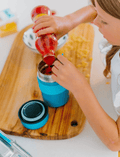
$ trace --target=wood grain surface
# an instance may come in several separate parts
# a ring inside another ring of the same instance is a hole
[[[38,64],[41,60],[41,55],[38,54],[33,52],[28,48],[25,46],[22,40],[23,36],[23,33],[31,27],[31,25],[25,28],[21,31],[18,34],[13,44],[6,62],[0,77],[0,129],[6,133],[9,134],[26,137],[39,139],[50,140],[65,139],[73,137],[79,134],[80,134],[83,129],[85,124],[86,118],[77,102],[72,94],[73,93],[70,93],[70,97],[68,103],[65,105],[61,107],[57,108],[53,108],[49,107],[49,119],[45,126],[39,129],[35,130],[29,130],[24,127],[23,126],[20,121],[18,117],[18,111],[22,104],[26,102],[26,101],[33,100],[37,99],[42,100],[41,92],[38,86],[37,77],[37,68]]]

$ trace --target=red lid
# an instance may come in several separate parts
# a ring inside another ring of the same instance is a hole
[[[40,14],[44,14],[51,15],[51,11],[47,6],[41,5],[36,7],[32,10],[31,14],[32,20],[36,15]]]

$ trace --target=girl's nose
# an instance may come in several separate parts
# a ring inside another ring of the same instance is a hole
[[[96,26],[100,28],[101,26],[101,24],[98,18],[96,17],[93,21],[93,22]]]

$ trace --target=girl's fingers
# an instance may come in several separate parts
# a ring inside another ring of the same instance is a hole
[[[54,66],[59,70],[59,68],[62,68],[60,67],[64,64],[60,63],[61,62],[57,60],[54,62]]]
[[[34,26],[35,28],[38,24],[42,24],[43,22],[43,25],[46,21],[47,22],[53,21],[52,18],[51,18],[48,16],[42,16],[40,17],[35,21]]]
[[[58,55],[57,57],[60,62],[65,65],[69,63],[67,62],[69,62],[67,58],[66,58],[62,55]]]
[[[51,76],[52,79],[57,82],[57,75],[53,73]]]
[[[48,20],[49,20],[50,16],[42,16],[40,17],[36,20],[34,25],[38,25],[36,24],[44,22]]]
[[[53,72],[55,76],[57,76],[59,71],[55,66],[53,66],[52,71]]]
[[[37,37],[41,35],[47,34],[53,32],[52,30],[54,30],[50,27],[46,28],[45,28],[41,30],[40,30],[35,34],[36,36]]]
[[[43,29],[49,26],[50,25],[49,22],[44,22],[46,23],[39,23],[38,25],[34,26],[33,27],[33,31],[35,34],[38,30]]]

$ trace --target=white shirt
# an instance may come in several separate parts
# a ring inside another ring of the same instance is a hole
[[[120,116],[120,57],[119,53],[120,55],[120,50],[118,50],[118,51],[114,56],[111,61],[111,82],[112,96],[113,104],[115,108],[115,110],[118,116]],[[99,43],[99,47],[102,54],[103,53],[105,56],[110,49],[111,51],[112,46],[106,39],[104,39]],[[103,61],[106,66],[105,58],[104,61]]]

